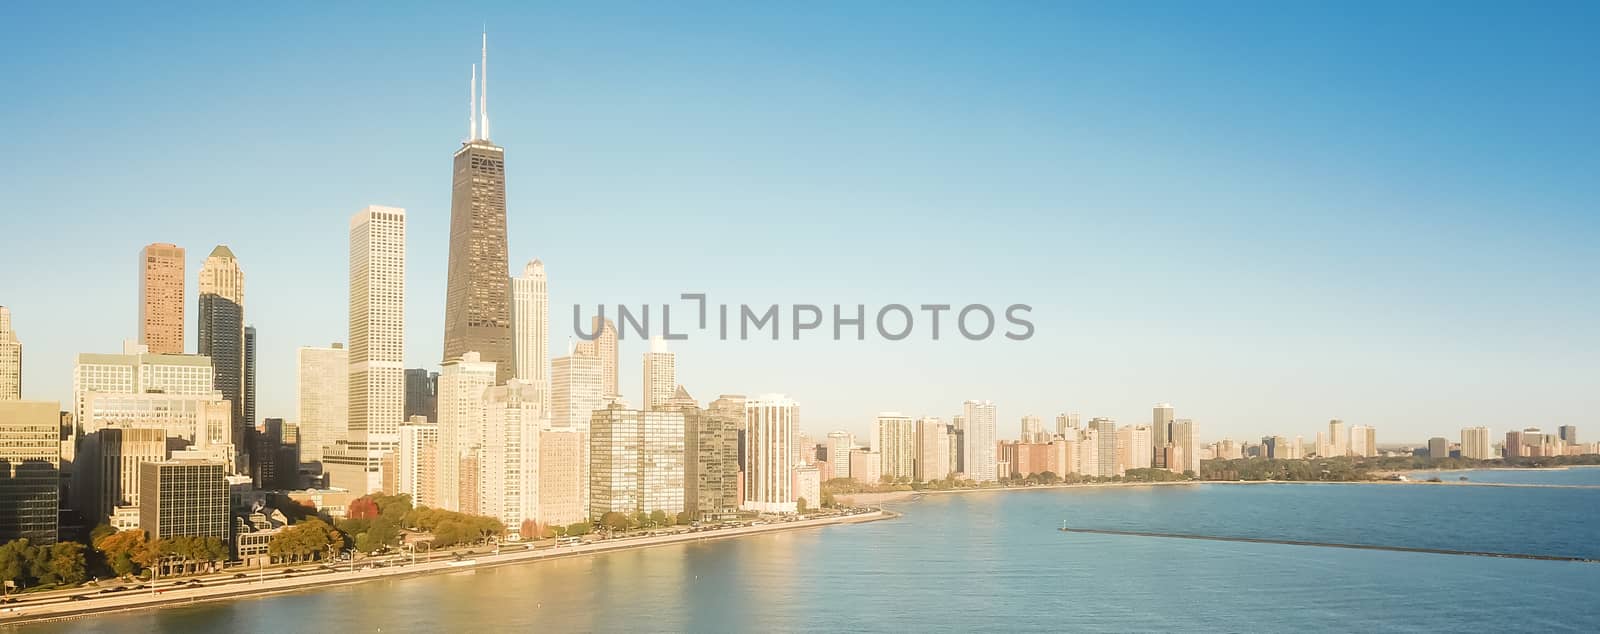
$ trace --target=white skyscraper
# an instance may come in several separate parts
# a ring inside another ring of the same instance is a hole
[[[551,365],[551,424],[553,428],[570,429],[588,432],[592,414],[606,405],[603,383],[603,366],[601,357],[575,354],[554,359]]]
[[[540,433],[544,416],[541,393],[534,385],[513,380],[502,386],[489,387],[484,394],[484,410],[485,422],[479,463],[478,514],[498,518],[507,528],[518,528],[523,520],[536,518],[539,493],[539,449]]]
[[[1024,443],[1039,443],[1048,442],[1050,436],[1045,433],[1040,417],[1033,415],[1024,415],[1021,420],[1020,441]]]
[[[990,401],[968,400],[963,405],[963,417],[965,429],[965,471],[967,478],[980,482],[997,480],[996,467],[996,448],[995,405]]]
[[[462,488],[475,490],[477,471],[471,460],[466,461],[468,468],[463,472],[463,456],[469,456],[484,443],[485,393],[495,382],[497,363],[482,360],[477,352],[466,352],[461,358],[444,363],[439,377],[438,406],[439,425],[438,490],[439,506],[447,510],[458,510],[475,507],[477,500],[461,500]]]
[[[793,490],[792,462],[795,431],[798,425],[798,404],[781,394],[768,394],[745,402],[745,461],[743,510],[771,513],[794,513],[796,509],[796,496]]]
[[[1465,428],[1460,431],[1461,453],[1462,458],[1485,460],[1499,457],[1492,452],[1490,430],[1486,427],[1478,426]]]
[[[1094,418],[1089,422],[1088,427],[1096,432],[1096,449],[1097,461],[1093,475],[1104,477],[1109,477],[1121,475],[1118,462],[1118,441],[1117,426],[1114,420],[1106,418]]]
[[[850,433],[843,431],[835,431],[828,434],[828,447],[827,454],[831,474],[822,474],[824,479],[850,478],[850,454],[854,448],[854,442]]]
[[[440,507],[437,497],[439,426],[435,423],[430,423],[424,416],[414,416],[411,420],[399,427],[400,438],[396,458],[397,471],[396,480],[398,493],[410,495],[415,506]]]
[[[1126,453],[1128,460],[1126,464],[1122,465],[1124,469],[1144,469],[1151,468],[1153,453],[1153,435],[1151,427],[1142,425],[1124,426],[1118,433],[1122,434],[1127,446]]]
[[[0,401],[9,400],[21,400],[21,373],[22,345],[12,328],[10,311],[6,306],[0,306]]]
[[[880,476],[896,480],[904,477],[908,481],[915,477],[916,450],[917,444],[913,419],[898,412],[885,412],[878,415],[875,422],[872,449],[880,454]]]
[[[398,428],[404,417],[405,386],[403,360],[404,341],[405,211],[399,208],[370,206],[352,216],[349,225],[349,324],[348,439],[323,453],[323,463],[331,485],[363,493],[381,490],[383,454],[394,451],[398,443]]]
[[[676,390],[675,355],[667,349],[666,341],[660,337],[651,337],[648,350],[643,357],[643,410],[647,411],[663,407],[672,399]]]
[[[1327,441],[1329,453],[1325,457],[1341,457],[1349,454],[1349,436],[1343,421],[1338,419],[1333,419],[1329,421]]]
[[[1358,457],[1374,457],[1378,455],[1375,439],[1375,428],[1367,425],[1355,425],[1350,428],[1350,439],[1349,454]]]
[[[515,373],[518,379],[540,390],[545,412],[550,407],[549,382],[547,377],[549,328],[548,297],[547,279],[542,262],[536,258],[526,265],[522,275],[511,279],[512,302],[511,307]]]
[[[1168,467],[1175,472],[1192,471],[1197,477],[1200,473],[1201,453],[1201,446],[1199,442],[1196,423],[1189,419],[1178,419],[1172,424],[1171,443],[1182,449],[1181,454],[1184,464],[1176,468]]]
[[[347,440],[349,360],[348,350],[337,342],[328,347],[300,347],[297,352],[297,390],[300,442],[300,461],[305,462],[316,462],[322,459],[324,448]]]
[[[950,472],[950,436],[947,425],[938,417],[925,417],[918,420],[916,429],[917,443],[917,453],[915,481],[933,481],[946,479]]]

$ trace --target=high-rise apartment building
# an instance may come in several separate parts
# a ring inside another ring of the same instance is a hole
[[[1074,438],[1080,426],[1080,415],[1077,413],[1059,413],[1055,420],[1055,434],[1065,438]]]
[[[350,377],[349,351],[340,343],[335,342],[326,347],[300,347],[297,351],[297,407],[301,441],[301,461],[306,462],[321,462],[325,448],[348,440],[349,392],[348,382]]]
[[[588,488],[588,432],[568,428],[564,429],[547,429],[540,432],[537,476],[538,482],[538,494],[532,518],[542,526],[568,525],[585,521],[588,516],[586,492]]]
[[[370,206],[350,218],[349,362],[347,440],[323,451],[323,466],[331,485],[363,494],[383,489],[382,465],[384,453],[394,451],[398,443],[398,428],[404,417],[404,377],[403,356],[404,338],[405,210],[399,208]]]
[[[1087,474],[1102,477],[1109,477],[1121,475],[1118,462],[1118,441],[1117,424],[1113,419],[1105,418],[1095,418],[1088,422],[1088,428],[1095,431],[1096,459],[1093,472]]]
[[[34,545],[54,545],[58,536],[58,515],[60,504],[60,411],[58,402],[43,401],[0,400],[0,543],[26,537]]]
[[[256,423],[257,387],[256,367],[257,355],[257,330],[252,326],[245,326],[244,331],[244,357],[242,397],[244,401],[243,413],[247,427],[254,427]]]
[[[166,243],[154,243],[142,248],[140,256],[140,281],[138,342],[155,354],[180,355],[185,351],[185,249]]]
[[[1152,467],[1162,469],[1171,469],[1171,465],[1165,464],[1162,449],[1166,444],[1173,442],[1171,437],[1172,427],[1174,420],[1174,407],[1169,403],[1158,403],[1153,408],[1152,425]]]
[[[553,359],[551,366],[551,423],[553,427],[587,431],[593,412],[605,407],[605,397],[603,375],[603,365],[599,357],[579,354]]]
[[[1033,443],[1048,442],[1049,435],[1045,433],[1040,417],[1033,415],[1024,415],[1021,420],[1021,427],[1019,439],[1025,443]]]
[[[1578,428],[1574,425],[1562,425],[1558,427],[1558,438],[1565,443],[1569,445],[1575,445],[1580,444],[1578,438]],[[0,338],[3,338],[3,334],[0,334]]]
[[[1129,469],[1147,469],[1152,467],[1154,453],[1152,428],[1144,425],[1123,426],[1119,431],[1119,447],[1126,445],[1126,459],[1120,466],[1125,471]]]
[[[680,385],[668,406],[684,415],[685,510],[695,519],[728,517],[737,514],[739,507],[739,427],[743,421],[743,410],[727,407],[725,401],[712,409],[700,409],[693,398]]]
[[[840,431],[829,432],[827,444],[828,460],[833,473],[823,475],[823,479],[850,478],[850,454],[854,449],[854,441],[850,432]]]
[[[422,368],[405,369],[405,382],[406,390],[404,416],[408,420],[419,415],[432,422],[438,422],[438,385],[439,373]]]
[[[198,316],[198,354],[211,358],[214,371],[214,387],[233,405],[234,437],[243,440],[248,434],[244,406],[244,275],[235,256],[226,245],[218,245],[205,260],[200,270]],[[240,457],[248,453],[247,443],[239,442]]]
[[[597,358],[600,362],[602,386],[602,393],[606,400],[611,400],[620,395],[618,381],[618,335],[614,322],[595,315],[591,327],[592,339],[578,342],[572,356],[584,356]]]
[[[995,405],[990,401],[968,400],[963,405],[963,417],[965,428],[964,468],[968,479],[981,482],[997,481],[996,464]]]
[[[0,401],[21,400],[22,362],[22,345],[12,326],[12,318],[9,308],[0,305]]]
[[[548,350],[549,326],[548,286],[544,266],[540,260],[534,259],[527,263],[521,276],[511,278],[512,303],[511,308],[515,377],[526,383],[536,386],[543,394],[545,409],[549,408]]]
[[[479,459],[478,513],[497,518],[507,527],[519,527],[523,520],[536,518],[539,496],[539,442],[544,420],[543,397],[537,386],[513,378],[504,385],[490,387],[483,393],[484,407],[483,439]]]
[[[937,417],[925,417],[918,420],[916,426],[916,457],[914,480],[923,482],[942,480],[948,477],[951,471],[949,454],[951,446],[947,425]],[[833,453],[830,448],[830,461]]]
[[[151,540],[166,539],[179,536],[214,537],[226,543],[229,539],[229,487],[224,476],[224,466],[219,462],[203,460],[170,460],[159,462],[147,462],[140,465],[140,500],[139,507],[140,529],[146,532]]]
[[[590,426],[590,516],[596,520],[610,511],[632,515],[639,512],[650,513],[659,510],[672,516],[684,511],[685,435],[684,414],[680,411],[659,410],[655,411],[630,410],[614,403],[605,409],[594,411]]]
[[[792,465],[792,446],[798,426],[798,404],[782,394],[768,394],[745,402],[745,462],[742,510],[766,513],[794,513],[796,497],[793,490]]]
[[[1378,455],[1376,444],[1375,427],[1364,425],[1355,425],[1350,428],[1350,438],[1349,455],[1360,457],[1374,457]]]
[[[1460,431],[1461,456],[1468,459],[1485,460],[1496,457],[1492,452],[1490,430],[1486,427],[1478,426],[1465,428]]]
[[[415,506],[441,507],[438,497],[438,483],[439,425],[419,416],[414,416],[399,427],[399,440],[396,458],[396,492],[410,495]]]
[[[1182,473],[1186,471],[1193,472],[1197,477],[1200,473],[1201,455],[1201,446],[1198,436],[1197,426],[1191,419],[1176,419],[1171,426],[1170,443],[1180,449],[1182,461],[1174,466],[1169,464],[1169,469],[1175,472]]]
[[[1323,457],[1340,457],[1349,455],[1349,436],[1344,422],[1339,419],[1332,419],[1328,424],[1328,429],[1326,440],[1328,453]]]
[[[1441,437],[1434,437],[1429,439],[1428,444],[1428,452],[1430,458],[1449,458],[1449,448],[1450,444],[1447,438]]]
[[[476,487],[477,475],[475,459],[484,442],[485,392],[495,384],[498,367],[495,363],[482,360],[478,353],[469,351],[443,365],[439,383],[439,440],[438,481],[441,508],[458,511],[477,506],[478,499],[467,500],[459,497],[464,486]]]
[[[905,478],[908,482],[915,477],[916,449],[917,443],[913,419],[898,412],[885,412],[878,415],[875,421],[872,448],[881,456],[880,474],[894,480]]]
[[[486,107],[487,77],[485,40],[482,81],[484,98],[475,106],[482,120],[482,126],[474,125],[470,136],[454,154],[449,251],[445,308],[445,334],[442,358],[446,361],[458,359],[466,352],[478,352],[484,361],[497,364],[496,385],[515,376],[508,264],[505,149],[489,141]]]
[[[650,410],[665,406],[673,397],[676,391],[675,355],[667,349],[667,344],[662,337],[651,337],[648,350],[643,357],[643,409]]]
[[[104,428],[85,435],[80,444],[75,476],[78,484],[74,505],[86,518],[98,523],[111,515],[117,506],[136,507],[139,503],[140,465],[147,462],[159,462],[167,459],[167,435],[164,429],[117,426]]]

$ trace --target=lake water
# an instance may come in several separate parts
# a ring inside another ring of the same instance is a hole
[[[1111,631],[1595,631],[1600,628],[1600,565],[1278,545],[1059,533],[1062,519],[1082,528],[1117,528],[1408,546],[1600,557],[1600,490],[1386,485],[1219,485],[997,492],[929,496],[895,507],[906,514],[900,519],[360,585],[241,601],[122,614],[23,628],[27,632],[259,631],[263,632],[566,631]]]

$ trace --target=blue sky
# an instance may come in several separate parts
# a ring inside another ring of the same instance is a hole
[[[572,7],[481,2],[474,13],[433,5],[191,7],[5,5],[0,17],[0,293],[25,344],[25,398],[68,400],[74,355],[114,349],[136,334],[136,253],[149,241],[187,247],[191,301],[201,260],[216,243],[229,243],[247,273],[247,319],[260,330],[260,415],[294,418],[294,349],[346,339],[346,219],[367,203],[408,209],[407,365],[436,366],[441,350],[451,154],[466,134],[466,85],[484,22],[490,29],[490,110],[495,140],[507,148],[512,268],[539,256],[551,275],[553,348],[565,348],[573,304],[671,302],[682,292],[706,291],[713,303],[1031,303],[1037,335],[1029,341],[722,342],[700,336],[678,345],[680,382],[703,401],[722,393],[786,392],[801,402],[804,429],[865,431],[878,410],[950,417],[967,397],[997,401],[1002,436],[1015,436],[1021,415],[1070,411],[1146,423],[1152,403],[1168,400],[1208,438],[1315,433],[1330,417],[1379,427],[1379,443],[1453,437],[1461,426],[1556,426],[1600,405],[1600,281],[1600,72],[1593,3],[1428,3],[815,3],[787,8],[730,3],[610,3]],[[623,344],[622,391],[637,403],[641,342]]]

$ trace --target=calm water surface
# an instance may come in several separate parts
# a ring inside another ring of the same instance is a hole
[[[171,608],[22,628],[27,632],[261,631],[266,632],[557,631],[1116,631],[1600,631],[1600,565],[1290,546],[1059,533],[1062,520],[1081,526],[1600,557],[1600,490],[1380,485],[1306,485],[1282,484],[1025,491],[928,496],[903,505],[899,520],[659,548],[183,608]]]

